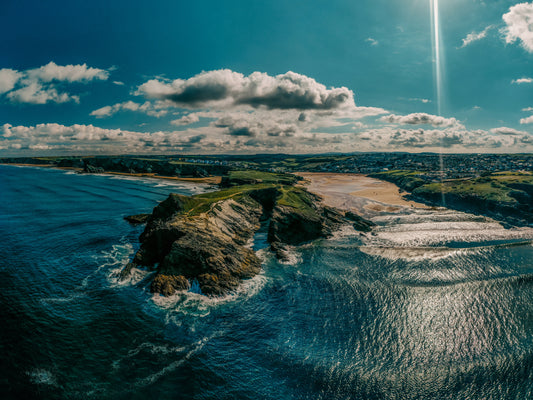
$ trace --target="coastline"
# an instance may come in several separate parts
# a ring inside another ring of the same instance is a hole
[[[214,176],[202,178],[170,177],[172,176],[161,176],[154,173],[133,173],[119,172],[105,171],[100,174],[116,175],[123,176],[145,178],[162,179],[166,180],[181,181],[195,183],[202,183],[216,185],[220,183],[222,176]],[[47,168],[84,173],[82,168],[72,167],[60,167],[48,164],[35,164],[13,163],[0,163],[0,165],[10,165],[22,167],[28,167]]]

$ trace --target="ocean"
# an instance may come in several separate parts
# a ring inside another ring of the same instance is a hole
[[[361,234],[346,226],[332,237],[292,249],[290,263],[279,263],[267,249],[265,232],[258,232],[253,245],[263,262],[263,272],[242,284],[237,291],[221,298],[210,298],[190,292],[167,298],[149,294],[150,272],[138,269],[129,281],[119,282],[117,274],[139,248],[138,237],[144,227],[133,227],[122,219],[127,215],[148,212],[171,192],[191,194],[212,189],[199,184],[104,175],[82,175],[59,170],[0,165],[0,295],[2,315],[0,334],[1,365],[0,388],[3,399],[454,399],[533,399],[533,228],[505,229],[496,222],[477,216],[444,209],[405,209],[400,212],[380,212],[371,217],[378,225],[373,233]]]

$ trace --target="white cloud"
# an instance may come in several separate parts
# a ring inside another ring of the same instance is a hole
[[[200,146],[205,136],[200,133],[176,132],[153,132],[155,133],[129,131],[118,129],[107,129],[96,127],[92,125],[81,125],[77,124],[69,126],[53,123],[30,126],[13,126],[5,123],[1,128],[0,147],[4,148],[28,150],[49,150],[53,152],[68,152],[97,153],[105,152],[116,153],[134,153],[154,151],[175,151]]]
[[[87,83],[93,80],[107,80],[109,76],[109,72],[101,69],[89,67],[85,64],[60,66],[52,62],[39,68],[22,71],[18,71],[10,69],[4,69],[0,70],[0,94],[5,93],[7,97],[10,101],[15,103],[44,104],[50,102],[63,103],[71,101],[79,102],[79,96],[64,92],[59,92],[57,85],[68,83]]]
[[[166,115],[169,111],[163,108],[167,107],[164,103],[160,102],[152,103],[148,101],[142,104],[137,103],[132,101],[125,101],[127,102],[118,103],[114,105],[110,106],[105,106],[91,112],[90,115],[98,118],[102,118],[109,117],[122,110],[135,111],[142,112],[150,116],[159,117]]]
[[[22,76],[23,74],[17,71],[12,69],[8,69],[4,68],[5,69],[0,69],[0,94],[7,92],[13,89],[18,81]]]
[[[113,81],[113,84],[121,86],[125,85],[124,82],[118,81]]]
[[[494,128],[489,131],[491,134],[500,135],[525,135],[528,133],[523,131],[519,131],[515,129],[506,127],[500,127],[498,128]]]
[[[504,14],[502,17],[507,26],[501,31],[504,33],[506,43],[513,43],[519,40],[524,49],[529,52],[533,52],[533,3],[521,3],[511,6],[508,13]]]
[[[483,31],[479,32],[472,32],[467,35],[466,38],[462,39],[463,43],[462,42],[461,48],[463,48],[469,45],[474,42],[484,39],[487,35],[487,33],[493,28],[492,24],[491,26],[487,26]]]
[[[377,40],[370,37],[365,40],[365,41],[369,43],[370,43],[371,46],[377,46],[379,44],[379,40],[378,42]]]
[[[531,112],[533,111],[533,107],[526,107],[528,108],[523,108],[522,111],[527,112]]]
[[[410,98],[407,100],[415,102],[421,102],[425,104],[430,103],[431,101],[431,100],[423,98]]]
[[[523,78],[512,80],[513,85],[514,84],[522,84],[533,83],[533,78],[525,77]]]
[[[496,128],[492,131],[477,130],[469,131],[463,128],[451,127],[440,129],[402,129],[392,126],[369,128],[362,126],[356,131],[350,128],[340,133],[311,132],[296,119],[291,123],[284,122],[283,117],[279,120],[265,120],[252,113],[237,112],[228,114],[218,113],[219,117],[208,126],[178,131],[141,132],[101,128],[90,125],[79,125],[41,124],[34,126],[13,126],[6,124],[0,127],[0,147],[3,153],[22,154],[93,154],[104,153],[157,154],[181,152],[194,154],[274,152],[299,153],[369,151],[397,150],[402,151],[438,151],[442,149],[451,152],[463,152],[468,149],[479,151],[521,152],[533,150],[532,135],[509,128]]]
[[[199,122],[199,118],[198,114],[194,113],[192,113],[182,116],[181,118],[171,121],[172,124],[180,126],[193,124],[194,123]]]
[[[328,110],[354,107],[353,92],[345,87],[328,89],[323,85],[308,77],[291,71],[274,77],[262,72],[255,72],[248,76],[227,69],[204,72],[186,80],[178,79],[171,82],[166,82],[155,79],[149,81],[139,86],[136,94],[143,95],[148,98],[168,101],[181,108],[201,108],[212,107],[225,108],[246,107],[271,109]]]
[[[381,117],[380,120],[383,122],[396,124],[403,125],[432,125],[437,127],[441,127],[460,126],[459,122],[454,118],[446,118],[425,113],[414,113],[404,116],[400,116],[392,114],[390,115]]]
[[[530,116],[526,118],[520,119],[520,124],[533,124],[533,115]]]
[[[51,61],[48,64],[36,69],[31,69],[26,71],[27,76],[33,81],[38,80],[42,82],[60,81],[67,82],[86,82],[97,79],[100,80],[107,80],[109,76],[109,72],[101,69],[89,67],[85,64],[71,65],[60,66]]]
[[[39,82],[29,82],[28,84],[17,90],[9,92],[7,96],[11,101],[17,103],[40,104],[44,104],[48,102],[64,103],[71,101],[79,102],[79,97],[74,95],[70,95],[67,93],[58,93],[54,87],[43,87]]]
[[[114,109],[114,106],[105,106],[91,112],[90,114],[91,116],[95,116],[97,118],[101,118],[108,117],[115,113],[117,110]]]

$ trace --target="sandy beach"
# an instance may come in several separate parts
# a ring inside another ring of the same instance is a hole
[[[380,211],[391,212],[400,211],[402,207],[429,208],[426,205],[412,201],[405,200],[402,196],[398,187],[394,184],[359,174],[321,173],[300,172],[296,174],[306,179],[305,185],[309,191],[313,192],[323,197],[326,204],[335,207],[343,209],[359,209],[363,208],[369,211]]]

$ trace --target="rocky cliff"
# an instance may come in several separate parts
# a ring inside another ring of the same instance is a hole
[[[138,266],[151,267],[157,271],[151,285],[151,291],[168,296],[180,290],[187,290],[193,281],[197,281],[202,293],[208,295],[221,295],[236,288],[242,279],[251,278],[260,271],[260,260],[248,245],[262,222],[268,224],[268,241],[279,258],[285,258],[286,245],[297,245],[329,235],[348,219],[341,211],[321,205],[320,198],[303,189],[284,185],[261,184],[240,186],[190,197],[172,193],[165,201],[155,207],[140,238],[142,245],[132,260],[121,273],[122,277],[127,277],[132,268]]]
[[[414,171],[389,171],[376,174],[370,176],[395,183],[403,190],[412,192],[405,198],[435,206],[443,206],[470,213],[487,216],[511,225],[520,226],[533,224],[533,175],[529,172],[499,172],[472,178],[458,179],[449,179],[443,182],[428,182],[418,177],[424,174]],[[445,204],[441,203],[444,194]]]

